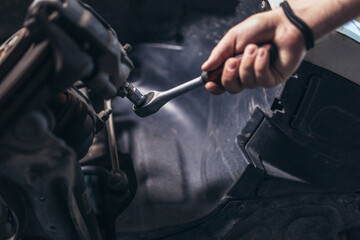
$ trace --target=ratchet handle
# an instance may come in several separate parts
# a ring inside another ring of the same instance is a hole
[[[203,71],[201,75],[201,78],[204,84],[211,81],[216,83],[221,84],[221,78],[224,66],[224,64],[215,70],[209,72]],[[270,65],[272,65],[275,61],[277,57],[277,50],[276,46],[272,43],[267,43],[263,44],[260,44],[259,46],[260,48],[264,48],[269,52],[270,58]],[[243,53],[241,53],[235,56],[235,57],[240,60],[243,56]]]

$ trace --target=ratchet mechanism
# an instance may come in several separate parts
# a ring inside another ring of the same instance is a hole
[[[126,96],[134,105],[133,110],[138,116],[142,117],[146,117],[155,113],[160,110],[161,107],[171,100],[194,89],[204,85],[210,81],[221,83],[221,77],[223,70],[223,65],[216,70],[209,72],[202,71],[201,76],[170,89],[166,91],[150,91],[143,96],[138,89],[137,89],[129,83],[125,84],[124,89],[125,87]],[[270,59],[270,64],[273,64],[276,58],[277,54],[277,50],[275,46],[271,43],[267,43],[259,46],[262,47],[269,51]],[[242,54],[235,56],[240,59],[242,58]]]

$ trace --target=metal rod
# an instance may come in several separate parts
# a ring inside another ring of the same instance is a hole
[[[109,118],[106,122],[106,127],[108,140],[110,156],[112,167],[112,171],[115,172],[119,172],[120,170],[118,154],[116,138],[114,124],[113,120],[113,116],[114,115],[110,114]],[[112,104],[111,98],[110,100],[106,100],[104,101],[105,109],[111,109],[112,107],[111,102]]]
[[[194,89],[204,85],[204,84],[201,77],[198,77],[194,79],[184,83],[180,85],[170,89],[166,91],[160,92],[159,97],[160,98],[162,98],[164,102],[168,102],[173,99],[190,91]]]

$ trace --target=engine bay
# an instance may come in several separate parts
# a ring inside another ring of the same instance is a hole
[[[77,0],[39,1],[5,1],[0,8],[0,38],[4,43],[0,49],[0,213],[0,239],[110,239],[349,239],[358,239],[360,231],[360,176],[357,171],[360,141],[359,85],[331,70],[306,60],[287,82],[273,88],[245,90],[241,94],[213,96],[201,86],[169,102],[155,114],[142,119],[134,113],[134,98],[153,90],[164,91],[201,75],[201,65],[209,55],[211,50],[231,26],[258,12],[269,10],[271,5],[267,1],[229,0],[220,5],[216,0],[178,1],[156,0],[87,1],[83,3]]]

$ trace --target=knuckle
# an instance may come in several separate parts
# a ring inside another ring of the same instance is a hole
[[[263,87],[268,88],[273,87],[275,84],[274,78],[272,77],[268,71],[266,71],[266,68],[260,68],[262,69],[258,69],[255,74],[256,78],[256,83],[259,87]]]
[[[223,77],[221,83],[222,81],[222,84],[225,88],[229,86],[231,83],[231,79],[227,77]]]
[[[236,35],[237,31],[237,27],[235,26],[231,28],[226,34],[227,36],[232,37]]]
[[[275,85],[274,84],[269,78],[268,78],[263,76],[257,79],[257,81],[258,85],[261,87],[269,88]]]
[[[236,82],[232,79],[224,79],[222,82],[223,87],[228,91],[230,92],[236,89]]]
[[[241,87],[234,83],[235,84],[228,85],[224,87],[226,90],[227,91],[231,94],[235,94],[240,92],[242,89]]]
[[[248,79],[251,75],[254,70],[253,69],[253,65],[251,61],[248,61],[248,60],[246,57],[242,63],[241,62],[240,72],[240,76],[243,78]]]
[[[254,88],[254,85],[252,80],[248,74],[244,73],[240,75],[242,76],[240,77],[242,85],[247,88]]]
[[[261,76],[265,74],[266,70],[266,69],[264,65],[256,64],[255,63],[254,69],[255,73],[257,76]]]
[[[244,55],[241,62],[240,67],[240,73],[243,73],[241,72],[246,73],[244,72],[249,71],[251,64],[250,66],[250,62],[248,58],[249,57],[247,57]]]
[[[263,76],[268,75],[266,74],[267,72],[266,66],[262,65],[255,65],[254,68],[255,75],[259,78],[263,78]]]

